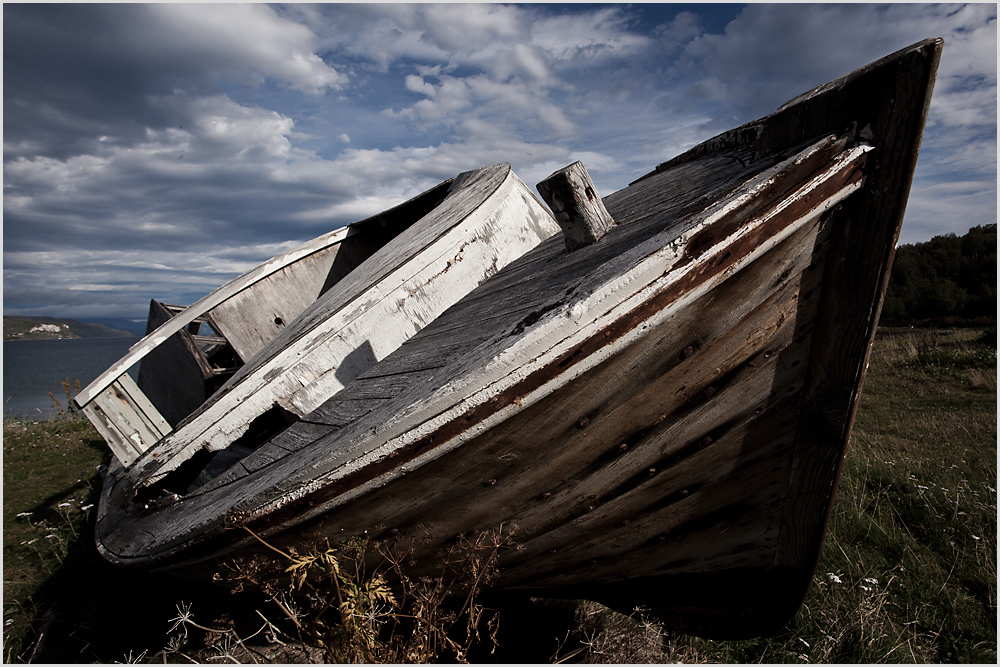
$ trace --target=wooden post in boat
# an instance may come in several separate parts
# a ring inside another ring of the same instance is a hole
[[[578,161],[555,172],[536,186],[542,198],[552,210],[555,218],[563,230],[567,249],[572,250],[594,243],[604,236],[615,225],[615,221],[606,209],[586,169],[582,162]]]

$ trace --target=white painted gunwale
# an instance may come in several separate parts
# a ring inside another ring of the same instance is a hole
[[[176,333],[220,304],[293,263],[342,242],[349,234],[358,233],[351,225],[325,234],[273,258],[221,286],[182,311],[131,346],[128,353],[82,390],[75,399],[80,407],[86,406],[99,394],[150,352]]]

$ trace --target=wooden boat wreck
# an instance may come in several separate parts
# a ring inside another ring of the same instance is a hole
[[[281,313],[285,329],[265,332],[229,381],[177,422],[128,433],[125,427],[147,414],[123,376],[129,357],[80,395],[84,410],[105,434],[119,459],[106,476],[96,527],[98,548],[113,563],[158,568],[208,568],[220,558],[261,547],[245,531],[226,529],[232,516],[277,546],[365,534],[396,539],[410,548],[416,570],[432,570],[441,551],[460,535],[509,526],[521,548],[502,555],[494,587],[599,601],[627,612],[640,605],[676,629],[710,636],[743,637],[776,632],[798,608],[816,566],[841,463],[849,439],[925,122],[942,42],[928,39],[798,97],[771,114],[699,145],[601,201],[578,164],[539,184],[566,234],[530,195],[511,187],[517,210],[435,256],[454,260],[447,268],[472,264],[471,248],[512,223],[519,248],[504,240],[484,249],[474,270],[454,287],[433,284],[447,269],[435,264],[380,301],[389,305],[344,346],[334,319],[355,322],[372,307],[375,276],[389,275],[431,234],[427,218],[387,225],[397,236],[353,266],[299,315]],[[221,316],[227,293],[208,297],[154,330],[133,353],[204,318],[239,351]],[[460,218],[471,210],[440,198],[461,181],[501,178],[496,166],[431,190],[431,218],[442,205]],[[428,314],[405,312],[410,286],[441,287],[446,294]],[[287,351],[319,326],[327,327],[292,355]],[[250,317],[272,318],[266,308]]]

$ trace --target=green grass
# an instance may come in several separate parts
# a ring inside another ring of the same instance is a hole
[[[802,607],[781,634],[773,638],[726,642],[660,633],[656,625],[638,613],[628,618],[593,603],[535,602],[501,614],[498,652],[472,654],[483,661],[501,660],[507,655],[534,662],[773,662],[794,663],[961,662],[996,663],[996,618],[997,564],[996,335],[967,331],[933,333],[884,331],[876,343],[818,570]],[[85,421],[68,419],[50,423],[4,422],[4,661],[107,662],[135,659],[181,661],[189,655],[200,660],[289,661],[322,659],[322,650],[303,642],[264,642],[264,637],[289,630],[270,597],[246,593],[235,594],[205,584],[114,569],[96,555],[92,538],[93,503],[101,480],[97,469],[107,458],[102,441]],[[255,638],[257,653],[236,645],[262,627],[259,612],[265,613],[274,625]],[[175,649],[182,630],[186,643],[182,649]],[[557,616],[562,626],[545,625]]]
[[[921,334],[881,338],[875,347],[820,569],[846,574],[845,588],[855,588],[853,596],[838,590],[826,594],[840,605],[850,605],[852,598],[862,602],[862,617],[855,624],[837,623],[841,633],[852,638],[850,643],[829,658],[868,662],[996,662],[996,553],[997,517],[996,348],[978,343],[967,331],[945,335]],[[868,592],[860,588],[866,578],[879,580]]]
[[[738,642],[714,642],[673,637],[666,647],[704,661],[813,663],[950,662],[996,663],[997,549],[997,393],[995,332],[987,332],[985,344],[978,332],[927,333],[887,332],[876,341],[819,566],[806,599],[785,633],[775,638]]]
[[[93,522],[101,480],[100,468],[110,457],[103,441],[87,420],[66,415],[62,420],[36,423],[4,419],[3,444],[4,482],[3,486],[4,662],[9,663],[36,661],[62,663],[129,661],[154,654],[166,645],[171,622],[182,602],[195,600],[195,616],[207,624],[227,615],[238,619],[262,604],[258,595],[234,595],[201,582],[118,569],[106,563],[96,550],[93,538]]]
[[[23,422],[5,419],[3,430],[4,502],[3,506],[4,600],[4,656],[7,662],[29,659],[21,649],[28,648],[27,639],[42,614],[35,601],[35,596],[47,581],[59,575],[74,549],[86,536],[87,521],[96,501],[97,468],[103,460],[103,442],[86,421],[75,419],[37,423]]]

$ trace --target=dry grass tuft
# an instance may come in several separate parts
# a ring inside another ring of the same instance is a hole
[[[575,610],[576,626],[551,660],[555,663],[619,664],[701,663],[705,661],[705,654],[696,646],[697,639],[664,631],[660,625],[651,620],[639,608],[630,615],[621,614],[595,602],[582,601]],[[576,645],[571,649],[567,649],[566,645]]]

